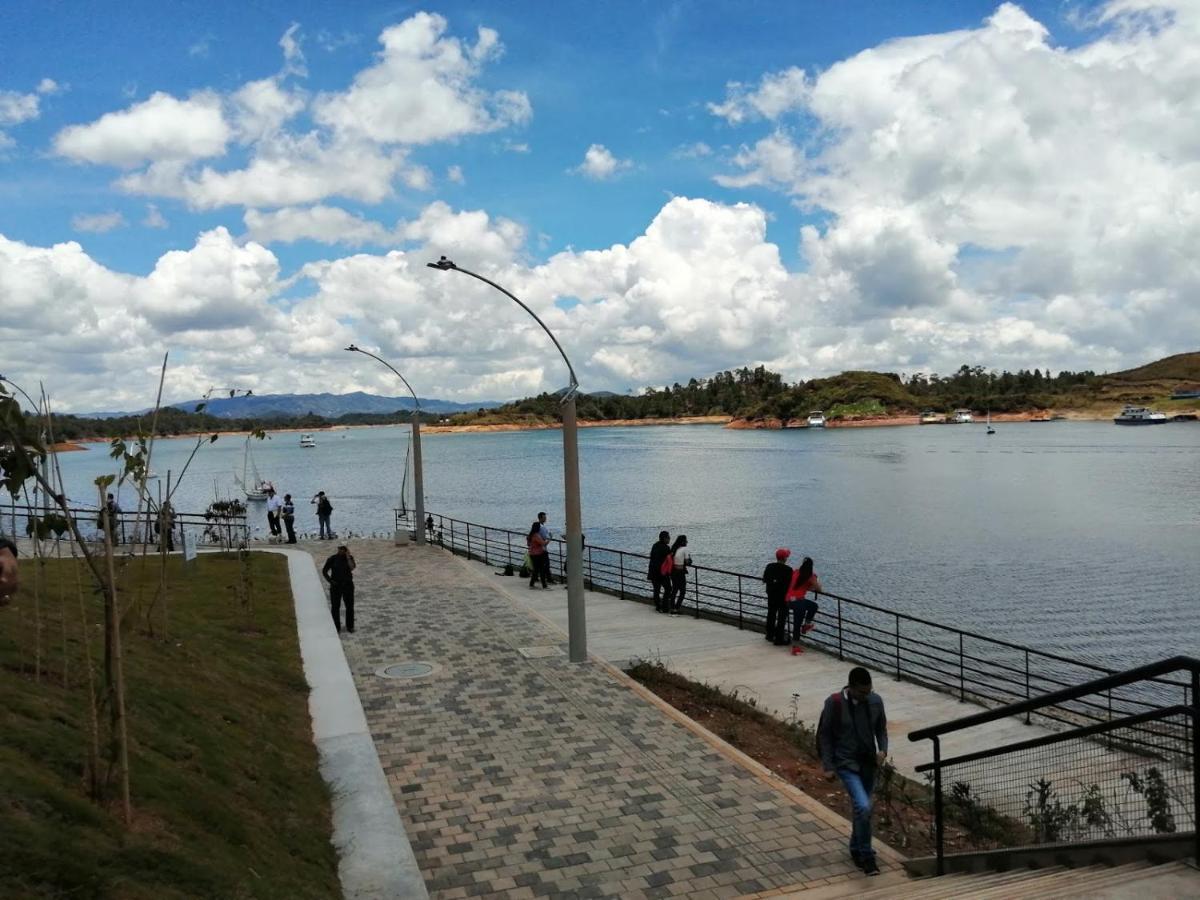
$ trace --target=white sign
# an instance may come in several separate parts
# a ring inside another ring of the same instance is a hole
[[[193,561],[197,555],[196,544],[190,539],[186,530],[181,530],[181,543],[183,555],[185,562]]]

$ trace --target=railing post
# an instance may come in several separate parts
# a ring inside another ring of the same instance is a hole
[[[694,618],[699,619],[700,615],[699,579],[699,572],[698,567],[693,566],[692,570],[693,582],[693,600],[695,611]]]
[[[842,601],[840,595],[837,599],[837,615],[838,657],[840,661],[844,660],[843,647],[843,628]]]
[[[743,594],[742,577],[739,573],[738,578],[738,624],[739,630],[743,630]]]
[[[900,644],[900,618],[898,613],[895,613],[895,646],[896,668],[896,679],[901,681],[901,667]]]
[[[508,564],[512,564],[512,550],[511,543],[512,533],[506,530],[505,532],[506,538],[507,557],[506,562]]]
[[[595,590],[595,585],[592,555],[592,549],[589,545],[587,548],[587,564],[588,568],[587,589]],[[623,553],[620,552],[619,561],[623,570]]]
[[[483,540],[483,562],[488,563],[489,561],[489,530],[487,526],[483,526],[484,531]]]
[[[1024,653],[1025,661],[1025,700],[1031,699],[1030,676],[1030,668],[1029,651],[1027,648]],[[1031,711],[1027,710],[1025,716],[1025,724],[1031,724]]]
[[[451,540],[451,552],[457,554],[457,549],[455,535],[455,521],[452,517],[450,520]]]
[[[963,638],[961,630],[959,633],[959,665],[960,687],[960,701],[965,701],[964,657]]]
[[[565,568],[564,568],[562,555],[563,551],[563,544],[561,541],[556,544],[556,550],[558,558],[559,573],[560,581],[565,582]]]
[[[1193,848],[1195,864],[1200,865],[1200,670],[1192,670],[1191,675],[1191,712],[1193,807],[1194,844]]]
[[[471,533],[470,531],[471,523],[465,523],[466,537],[466,556],[467,560],[471,560]]]
[[[936,854],[936,873],[939,877],[945,874],[944,857],[944,820],[942,782],[942,774],[940,762],[940,737],[935,735],[932,739],[933,745],[934,781],[935,850]]]
[[[623,565],[623,553],[619,552],[618,554],[619,564],[619,587],[620,599],[625,600],[624,568]]]

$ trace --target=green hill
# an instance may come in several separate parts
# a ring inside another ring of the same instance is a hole
[[[1200,351],[1173,355],[1137,368],[1101,376],[1104,383],[1117,382],[1125,383],[1136,382],[1160,382],[1167,381],[1196,382],[1200,381]]]

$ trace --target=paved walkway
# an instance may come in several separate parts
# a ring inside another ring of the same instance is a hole
[[[599,660],[576,666],[566,661],[564,634],[538,614],[512,600],[482,567],[435,549],[355,541],[358,633],[343,636],[347,655],[381,761],[431,897],[726,897],[775,893],[860,877],[846,856],[846,822],[703,733]],[[379,669],[401,662],[426,662],[435,668],[429,676],[405,681],[380,677]],[[895,856],[883,848],[880,863],[895,869]],[[330,548],[308,545],[321,562]]]

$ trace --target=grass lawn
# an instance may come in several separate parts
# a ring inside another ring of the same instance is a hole
[[[74,562],[50,560],[41,571],[41,678],[35,680],[33,587],[36,562],[22,560],[22,590],[0,615],[0,897],[25,898],[329,898],[339,896],[336,856],[330,842],[330,798],[318,771],[285,558],[270,554],[249,555],[254,604],[252,617],[241,608],[235,596],[240,564],[236,558],[204,554],[185,569],[180,558],[170,560],[170,640],[148,636],[141,612],[128,615],[123,636],[134,827],[123,828],[117,803],[102,809],[87,798],[83,777],[88,730],[88,711],[80,611]],[[92,659],[99,686],[103,656],[102,604],[83,578]],[[140,577],[154,590],[157,560],[142,574],[140,561],[129,561],[120,575],[123,607],[135,601]]]

